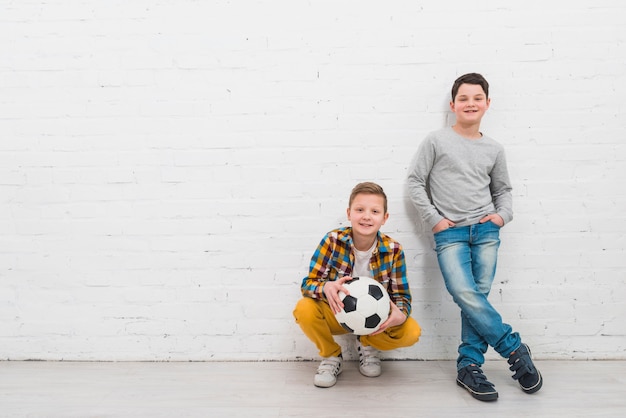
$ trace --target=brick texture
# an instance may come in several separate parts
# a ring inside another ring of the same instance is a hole
[[[317,352],[293,321],[291,313],[312,253],[325,231],[344,224],[349,190],[358,182],[369,179],[383,185],[389,197],[390,218],[383,231],[404,243],[416,318],[424,328],[421,341],[413,347],[385,354],[386,358],[455,359],[460,327],[459,314],[441,282],[430,234],[425,231],[407,197],[405,179],[411,157],[425,134],[452,122],[447,106],[451,82],[463,72],[482,72],[491,83],[492,104],[482,129],[505,145],[514,189],[515,220],[502,231],[503,243],[491,300],[541,359],[626,359],[626,145],[623,137],[626,130],[626,3],[618,0],[505,3],[497,1],[313,1],[291,0],[229,1],[162,0],[116,1],[0,1],[0,360],[287,360],[317,358]]]

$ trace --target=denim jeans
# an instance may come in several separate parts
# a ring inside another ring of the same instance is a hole
[[[506,358],[522,344],[519,334],[513,332],[510,325],[503,323],[502,318],[488,300],[489,295],[496,270],[498,248],[500,244],[499,227],[491,222],[469,226],[453,227],[435,234],[436,250],[439,264],[447,289],[461,310],[461,344],[458,350],[457,368],[460,369],[471,364],[482,365],[489,345],[502,356]]]

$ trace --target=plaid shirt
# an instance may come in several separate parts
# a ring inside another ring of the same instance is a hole
[[[346,227],[331,231],[322,239],[311,259],[308,276],[302,280],[301,289],[303,296],[315,299],[327,300],[322,290],[326,281],[333,281],[346,276],[351,276],[354,265],[355,256],[352,250],[352,227]],[[382,284],[387,290],[392,301],[409,317],[411,310],[411,296],[406,274],[405,256],[401,244],[379,231],[377,239],[378,242],[370,260],[370,269],[373,273],[373,278]]]

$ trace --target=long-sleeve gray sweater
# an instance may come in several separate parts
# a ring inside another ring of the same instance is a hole
[[[511,188],[503,146],[484,134],[480,139],[470,140],[459,135],[451,128],[445,128],[429,134],[420,145],[409,169],[408,178],[408,188],[410,197],[426,225],[431,229],[445,217],[460,226],[472,225],[488,214],[498,213],[506,224],[513,219]]]

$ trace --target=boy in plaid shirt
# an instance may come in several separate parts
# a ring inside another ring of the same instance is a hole
[[[336,321],[335,314],[344,308],[339,296],[340,290],[347,293],[343,285],[353,277],[364,276],[372,277],[383,285],[390,297],[390,316],[375,333],[356,338],[356,346],[360,361],[359,370],[365,376],[376,377],[382,374],[378,350],[388,350],[414,345],[422,332],[417,322],[411,316],[411,296],[407,280],[404,251],[399,243],[379,231],[388,218],[386,195],[381,187],[375,183],[367,182],[355,186],[350,196],[347,216],[352,226],[333,230],[326,234],[318,246],[310,262],[309,274],[302,281],[301,290],[304,297],[298,302],[293,313],[304,333],[317,347],[323,358],[314,379],[315,387],[333,387],[342,369],[342,347],[334,340],[333,335],[346,334],[346,330]]]

